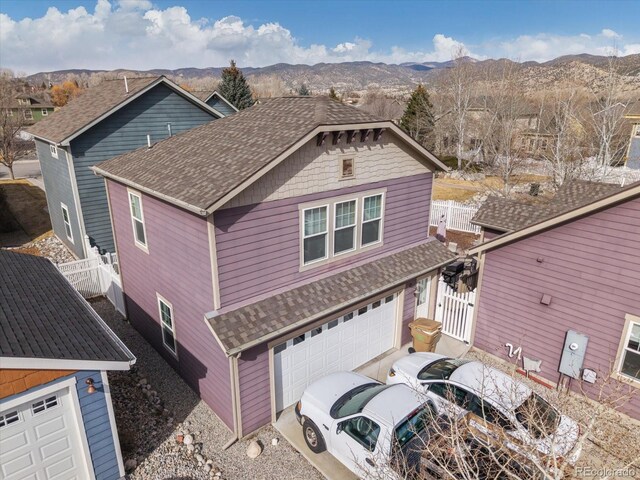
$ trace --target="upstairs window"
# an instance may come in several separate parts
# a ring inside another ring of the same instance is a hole
[[[304,210],[304,223],[303,244],[304,256],[303,260],[305,265],[317,261],[327,258],[328,218],[327,212],[329,206],[320,206],[322,207],[312,208]]]
[[[48,116],[48,110],[44,108],[40,110],[42,111],[41,112],[42,116]]]
[[[67,206],[65,204],[61,204],[62,216],[65,230],[66,236],[70,242],[74,243],[72,228],[71,228],[69,211]]]
[[[24,118],[27,120],[32,120],[33,118],[33,114],[31,110],[32,109],[25,109],[24,112]]]
[[[129,200],[133,230],[134,240],[136,245],[147,251],[146,233],[145,229],[143,212],[141,199],[140,195],[130,191],[129,194]]]
[[[356,200],[352,200],[347,202],[335,203],[335,210],[334,237],[334,255],[337,255],[354,250],[356,247]]]
[[[51,156],[57,159],[58,157],[58,153],[56,145],[50,144],[50,152]]]
[[[382,204],[382,194],[371,196],[364,198],[362,225],[362,246],[373,244],[379,242],[381,239]]]
[[[173,309],[171,304],[158,295],[158,302],[160,319],[161,323],[163,344],[172,354],[176,355],[177,351],[175,335],[175,326],[173,316]]]
[[[619,357],[619,373],[625,377],[629,378],[636,381],[640,381],[640,317],[627,315],[627,324],[623,333],[623,339],[622,348]]]

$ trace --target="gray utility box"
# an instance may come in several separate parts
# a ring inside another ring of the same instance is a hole
[[[585,335],[572,330],[568,330],[566,336],[564,346],[560,363],[559,372],[563,374],[576,379],[580,379],[588,342],[588,336]]]

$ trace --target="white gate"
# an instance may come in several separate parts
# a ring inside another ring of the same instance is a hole
[[[475,291],[462,293],[455,291],[441,279],[438,283],[437,298],[435,320],[442,323],[442,332],[456,339],[469,343],[471,339],[471,324],[473,316],[476,295]]]
[[[59,270],[84,298],[90,298],[104,295],[121,314],[125,315],[125,307],[122,286],[117,258],[115,254],[108,253],[104,255],[100,255],[97,249],[89,246],[87,238],[87,248],[88,258],[57,265]]]
[[[480,233],[480,226],[471,224],[471,220],[477,211],[477,207],[464,204],[450,200],[445,201],[432,201],[431,205],[430,222],[430,226],[438,226],[441,217],[444,216],[447,229],[478,234]]]

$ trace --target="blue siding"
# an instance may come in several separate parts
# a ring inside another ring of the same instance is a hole
[[[626,167],[633,169],[640,169],[640,135],[636,135],[631,138],[631,142],[626,163]]]
[[[54,232],[78,257],[83,258],[82,236],[73,192],[68,160],[65,152],[62,147],[58,147],[58,158],[54,158],[50,152],[50,144],[36,139],[35,141],[37,154],[39,160],[46,193],[48,208],[52,226]],[[67,239],[61,208],[62,202],[68,207],[73,235],[73,243]]]
[[[143,146],[147,145],[147,135],[151,135],[152,143],[168,137],[168,124],[171,124],[172,133],[177,134],[208,122],[216,118],[212,113],[206,112],[166,86],[161,84],[151,90],[105,119],[72,141],[71,148],[86,232],[92,242],[102,250],[115,251],[106,195],[103,178],[93,174],[90,168],[100,162]]]
[[[107,410],[107,401],[100,372],[96,371],[92,372],[84,371],[75,373],[77,381],[76,386],[86,434],[95,474],[97,480],[114,480],[120,477],[114,439],[112,433]],[[88,395],[85,380],[90,377],[94,380],[97,391]]]
[[[225,116],[231,115],[237,111],[235,110],[224,101],[220,99],[216,96],[214,96],[206,103],[210,106],[214,108]]]

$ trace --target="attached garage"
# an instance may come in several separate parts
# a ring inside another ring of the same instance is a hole
[[[29,395],[31,399],[15,406],[5,406],[0,412],[0,462],[3,480],[72,479],[90,478],[86,453],[86,442],[81,434],[82,423],[79,419],[78,405],[69,388],[65,387],[60,389],[56,386],[53,391],[49,389],[39,389]]]
[[[352,370],[394,347],[398,320],[398,294],[392,294],[341,316],[274,347],[274,366],[276,411],[279,411],[296,402],[310,383],[321,376],[337,371]]]

